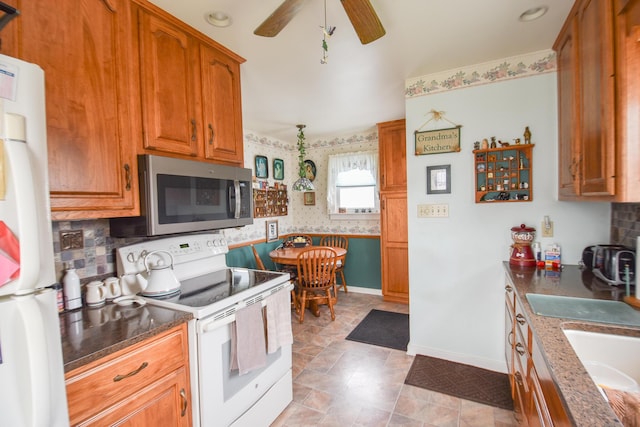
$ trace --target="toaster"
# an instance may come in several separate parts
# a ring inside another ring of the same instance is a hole
[[[629,284],[635,284],[635,279],[636,255],[634,249],[625,246],[617,245],[594,245],[588,247],[583,250],[582,261],[586,268],[591,270],[596,277],[611,285],[621,285],[627,283],[626,273],[628,268],[629,280]]]

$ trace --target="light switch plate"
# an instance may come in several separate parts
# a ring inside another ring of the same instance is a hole
[[[449,216],[448,204],[423,204],[418,206],[418,218],[433,218],[440,217],[440,218]]]
[[[541,231],[542,237],[548,238],[553,237],[554,232],[553,221],[549,221],[547,225],[548,225],[547,227],[544,221],[541,224]]]

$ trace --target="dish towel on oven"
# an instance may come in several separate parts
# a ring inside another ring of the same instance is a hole
[[[231,329],[231,369],[239,369],[239,375],[243,375],[255,369],[260,368],[266,365],[265,336],[262,308],[262,303],[255,303],[236,312],[234,325]]]
[[[290,293],[287,289],[283,289],[270,296],[266,299],[266,303],[267,339],[267,353],[271,354],[277,351],[283,345],[293,344],[293,339],[291,325],[291,305],[289,297]]]

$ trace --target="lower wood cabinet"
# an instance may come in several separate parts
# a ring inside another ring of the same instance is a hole
[[[551,377],[540,349],[536,342],[534,332],[529,326],[528,321],[522,309],[522,304],[513,287],[508,282],[506,286],[505,317],[506,357],[514,408],[519,425],[524,426],[572,426],[561,401],[559,395]]]
[[[65,375],[70,422],[73,426],[96,425],[168,426],[191,426],[192,418],[189,373],[188,342],[186,324],[174,328],[69,372]]]
[[[407,215],[407,198],[406,193],[392,192],[394,193],[381,193],[381,258],[382,288],[383,300],[392,302],[409,303],[409,287],[408,278],[409,274],[408,261],[408,238]]]

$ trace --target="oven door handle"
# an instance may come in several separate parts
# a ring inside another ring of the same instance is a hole
[[[226,325],[233,323],[235,320],[235,313],[221,319],[216,319],[208,321],[202,322],[200,326],[202,333],[207,333]]]
[[[238,303],[233,306],[226,309],[225,312],[229,312],[233,309],[232,313],[220,319],[203,320],[199,324],[199,328],[202,333],[210,332],[216,329],[229,324],[233,323],[235,320],[235,312],[247,306],[243,303]],[[293,284],[289,281],[282,285],[275,288],[272,292],[283,290],[287,292],[291,291],[293,288]],[[263,308],[266,304],[267,300],[264,298],[259,302]]]

